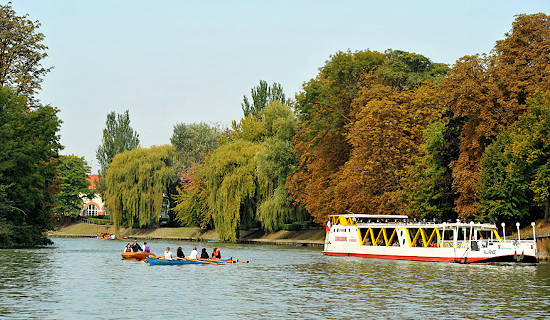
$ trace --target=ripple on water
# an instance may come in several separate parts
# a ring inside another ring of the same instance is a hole
[[[145,263],[121,260],[120,253],[125,242],[90,239],[55,239],[55,248],[31,250],[1,250],[0,275],[0,318],[70,319],[203,318],[238,319],[295,318],[314,319],[337,318],[463,318],[545,318],[550,308],[550,263],[533,266],[499,265],[466,265],[366,259],[347,257],[329,257],[321,255],[319,249],[299,247],[217,244],[224,256],[252,260],[249,264],[226,265],[149,266]],[[182,246],[187,254],[193,246],[211,248],[214,244],[165,241],[149,241],[154,251],[160,253],[168,246],[175,248]]]

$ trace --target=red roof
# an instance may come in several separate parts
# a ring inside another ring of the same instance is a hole
[[[89,189],[92,190],[93,190],[97,189],[99,181],[99,175],[88,175],[87,179],[90,183]]]

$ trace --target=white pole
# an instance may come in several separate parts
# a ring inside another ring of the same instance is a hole
[[[532,222],[531,225],[532,225],[533,235],[533,239],[536,243],[535,225],[535,222]]]
[[[503,241],[505,241],[505,223],[503,223],[505,222],[501,223],[501,225],[503,229]]]
[[[518,243],[520,240],[520,230],[519,226],[520,228],[520,223],[518,222],[516,222],[517,231]]]
[[[443,247],[444,239],[445,232],[446,222],[443,222],[443,227],[441,237],[441,242],[440,246],[441,248]]]

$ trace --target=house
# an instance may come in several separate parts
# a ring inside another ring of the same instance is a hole
[[[88,199],[85,195],[83,198],[84,204],[81,211],[81,216],[97,216],[108,215],[107,209],[105,207],[103,200],[100,195],[96,193],[93,199]],[[99,183],[99,175],[88,175],[87,179],[90,183],[89,190],[96,190]]]

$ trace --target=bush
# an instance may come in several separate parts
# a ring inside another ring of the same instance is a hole
[[[302,226],[300,223],[296,222],[289,224],[283,224],[282,226],[282,230],[289,231],[296,231],[301,230]]]
[[[100,218],[86,218],[86,219],[89,223],[103,225],[111,225],[112,223],[110,219]]]

